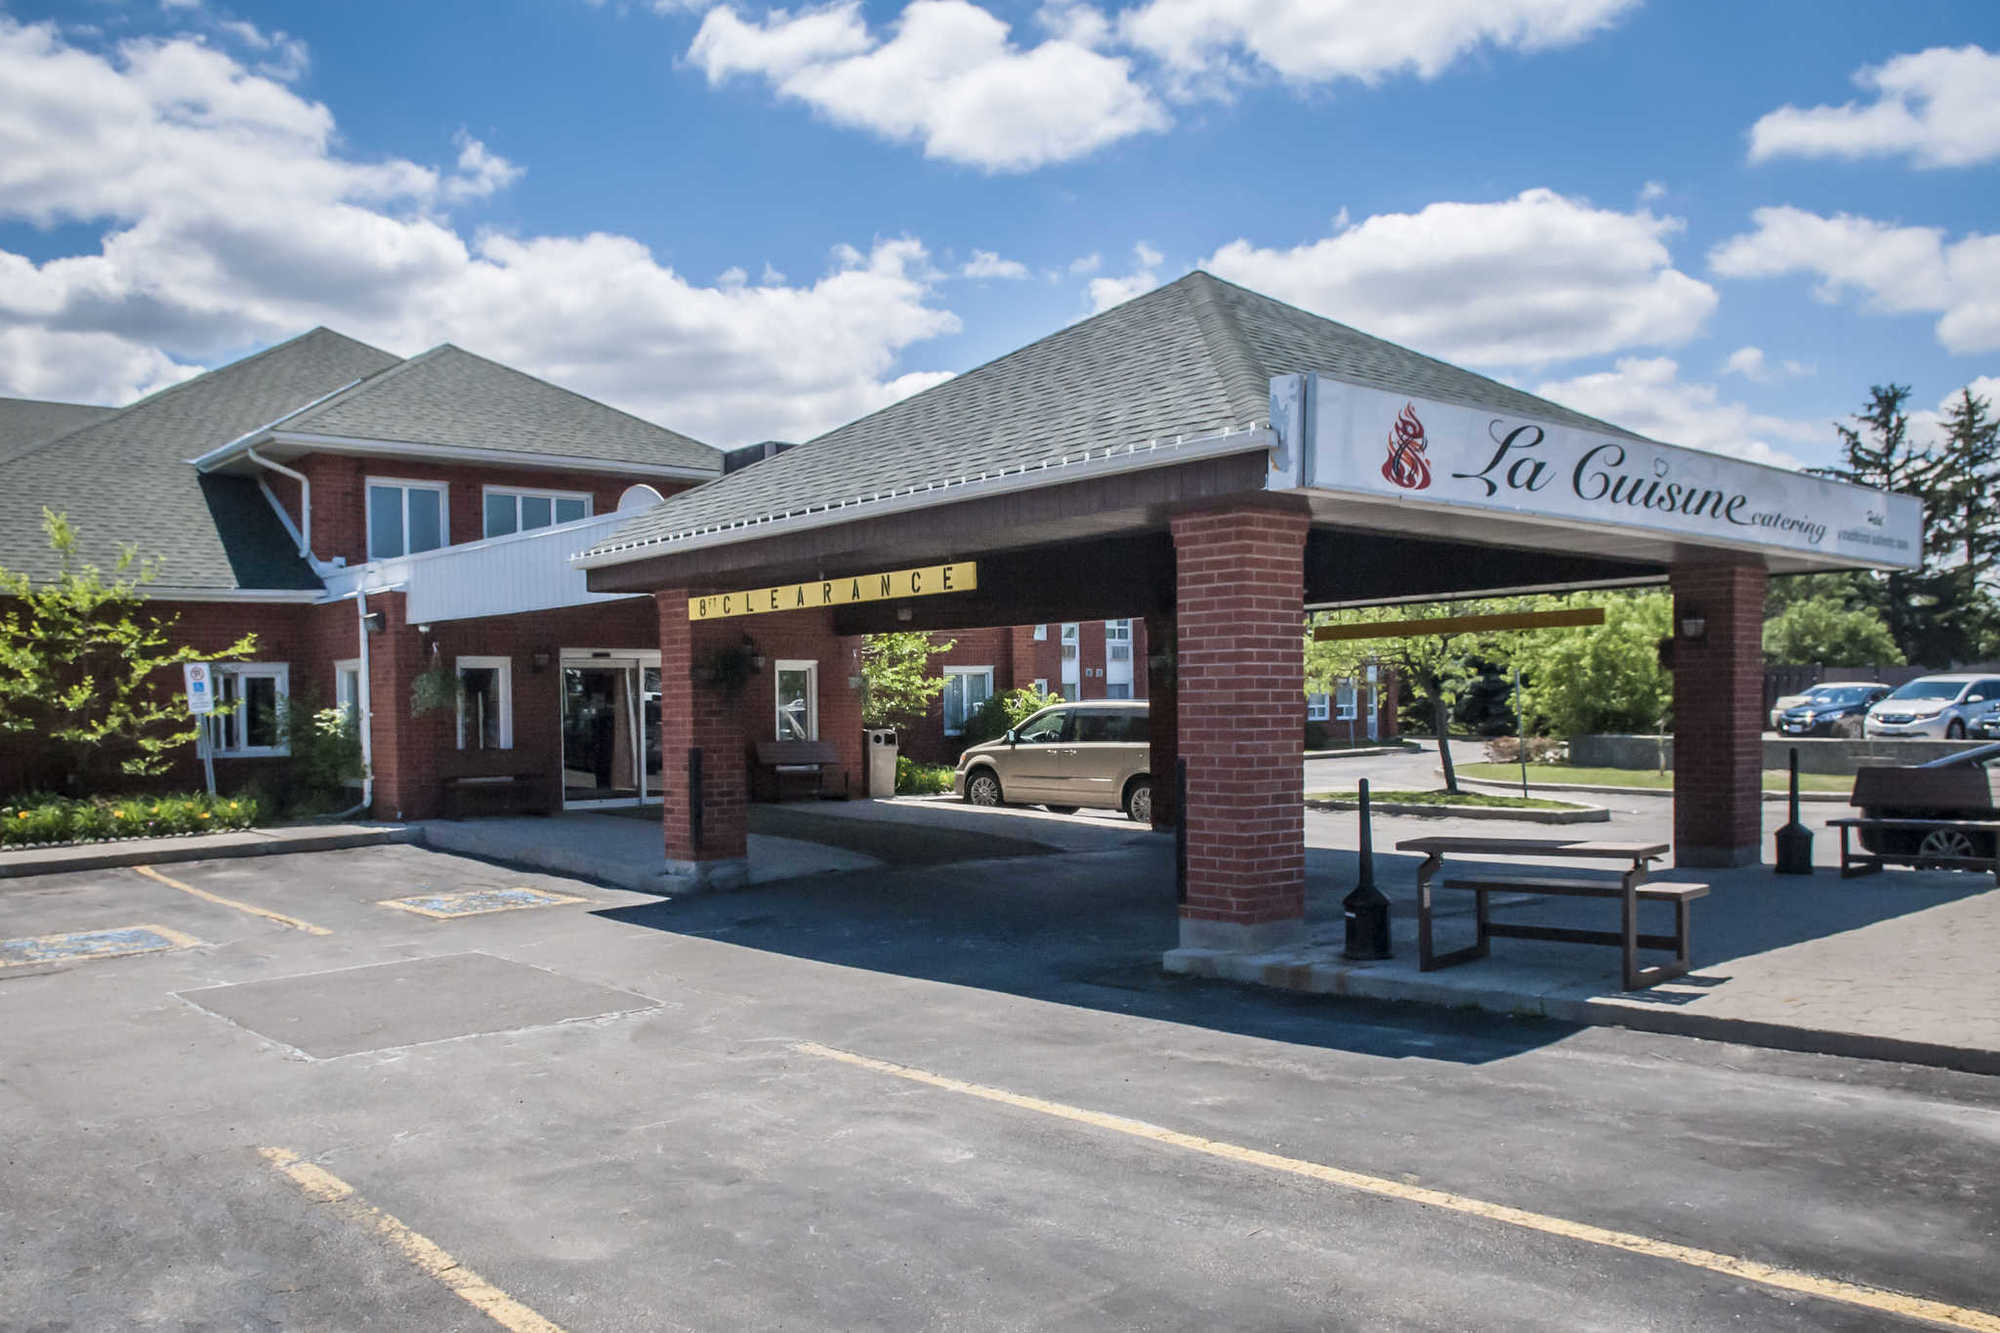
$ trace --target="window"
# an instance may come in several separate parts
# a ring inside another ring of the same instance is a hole
[[[1113,699],[1130,699],[1132,695],[1132,685],[1128,682],[1109,682],[1106,687],[1106,698]]]
[[[489,538],[576,521],[590,516],[592,512],[592,495],[582,492],[532,491],[489,487],[483,492],[484,536]]]
[[[1065,680],[1062,684],[1062,697],[1069,701],[1076,701],[1081,698],[1079,682],[1072,680]]]
[[[1063,740],[1069,721],[1075,715],[1069,710],[1057,709],[1038,715],[1022,726],[1016,733],[1016,742],[1023,744],[1047,744],[1058,743]]]
[[[1077,713],[1074,734],[1075,743],[1150,743],[1149,720],[1145,714],[1127,710],[1098,712],[1086,711]]]
[[[1040,623],[1035,625],[1033,635],[1034,641],[1046,641],[1048,627],[1046,623]]]
[[[779,740],[817,740],[817,661],[781,661],[775,664],[776,695],[775,738]]]
[[[1036,678],[1033,682],[1033,689],[1036,694],[1044,696],[1049,694],[1048,682],[1046,678]]]
[[[210,718],[210,737],[214,754],[228,756],[284,756],[290,752],[283,738],[280,713],[289,695],[289,668],[287,664],[219,663],[212,668],[218,708],[234,707],[226,713],[219,712]]]
[[[512,745],[511,692],[511,662],[507,657],[461,656],[455,661],[459,688],[457,731],[458,749],[465,750],[511,749]]]
[[[446,544],[447,522],[447,491],[444,483],[371,478],[367,481],[368,559],[373,560],[391,558],[436,549]]]
[[[1106,656],[1108,662],[1127,662],[1131,660],[1132,644],[1131,620],[1124,619],[1105,622]]]
[[[347,659],[334,662],[335,705],[358,724],[361,706],[361,664],[359,659]]]
[[[1061,626],[1060,636],[1061,644],[1061,657],[1067,660],[1073,660],[1078,657],[1079,623],[1066,623]]]
[[[943,694],[944,730],[946,735],[962,734],[967,721],[993,693],[993,672],[990,666],[972,667],[945,667],[946,685]]]
[[[1323,693],[1307,694],[1306,716],[1308,721],[1329,721],[1331,714],[1331,696]]]

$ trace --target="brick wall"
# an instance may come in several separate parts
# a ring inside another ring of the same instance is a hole
[[[1013,688],[1018,671],[1014,657],[1016,633],[1013,627],[943,631],[935,637],[950,640],[954,646],[946,653],[932,659],[931,670],[942,674],[946,667],[990,667],[993,671],[993,690],[1002,694]],[[963,748],[963,737],[945,734],[942,695],[922,718],[900,730],[901,753],[922,764],[954,764]],[[1032,675],[1021,686],[1032,684]]]
[[[1227,938],[1239,943],[1290,935],[1304,915],[1303,782],[1303,547],[1309,519],[1297,512],[1241,506],[1177,515],[1171,522],[1177,561],[1178,743],[1189,770],[1187,898],[1181,909],[1184,943]]]
[[[646,477],[421,460],[313,453],[285,464],[309,477],[312,490],[313,552],[324,561],[343,556],[351,565],[366,561],[366,480],[368,476],[448,483],[447,520],[451,545],[484,539],[483,488],[487,485],[590,493],[594,515],[613,511],[625,488],[640,483],[651,485],[664,496],[689,488],[690,483]],[[279,474],[267,473],[264,479],[298,522],[298,486]]]
[[[1678,866],[1703,867],[1755,864],[1761,857],[1762,825],[1761,789],[1763,710],[1762,626],[1767,578],[1761,566],[1707,565],[1675,568],[1671,573],[1676,633],[1674,645],[1675,852]],[[1705,622],[1702,638],[1690,640],[1678,631],[1689,616],[1700,616]]]

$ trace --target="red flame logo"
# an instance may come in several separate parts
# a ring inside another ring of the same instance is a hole
[[[1402,489],[1422,490],[1431,484],[1431,468],[1426,456],[1427,444],[1424,427],[1414,411],[1413,403],[1406,403],[1388,438],[1388,456],[1381,470],[1384,478]]]

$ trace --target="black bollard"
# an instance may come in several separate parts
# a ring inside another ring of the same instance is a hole
[[[1798,766],[1800,754],[1795,746],[1790,751],[1790,773],[1789,822],[1776,833],[1776,872],[1785,875],[1809,875],[1813,874],[1812,853],[1812,832],[1801,821]]]
[[[1343,957],[1351,962],[1391,959],[1389,901],[1375,886],[1372,859],[1372,832],[1370,820],[1368,779],[1359,782],[1360,826],[1359,875],[1356,888],[1344,898],[1345,942]]]

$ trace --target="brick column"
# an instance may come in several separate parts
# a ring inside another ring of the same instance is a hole
[[[368,608],[383,615],[383,628],[369,637],[369,678],[374,817],[386,820],[434,819],[441,813],[442,797],[439,758],[454,742],[456,719],[451,711],[432,711],[419,718],[410,714],[413,679],[434,664],[423,637],[407,621],[404,592],[370,593]]]
[[[1762,851],[1763,662],[1761,640],[1767,577],[1760,565],[1676,566],[1670,575],[1673,598],[1675,864],[1684,867],[1727,867],[1759,863]],[[1682,629],[1691,616],[1704,621],[1700,638],[1690,638]]]
[[[656,592],[661,658],[661,718],[663,831],[667,873],[686,876],[705,887],[730,888],[745,882],[747,867],[747,772],[739,700],[696,682],[697,665],[715,649],[738,641],[743,628],[733,621],[689,621],[685,590]],[[689,754],[697,748],[701,753],[701,836],[697,846],[690,790]]]
[[[1173,654],[1175,641],[1174,618],[1169,613],[1145,617],[1142,635],[1146,652],[1143,672],[1135,671],[1135,681],[1142,681],[1149,704],[1150,748],[1150,771],[1153,783],[1152,804],[1152,827],[1157,831],[1171,831],[1178,823],[1174,769],[1179,751],[1178,695]]]
[[[1188,764],[1188,889],[1180,921],[1181,946],[1254,950],[1294,943],[1304,934],[1303,755],[1303,545],[1310,521],[1303,513],[1244,505],[1179,515],[1171,521],[1177,564],[1177,672],[1179,751]]]

